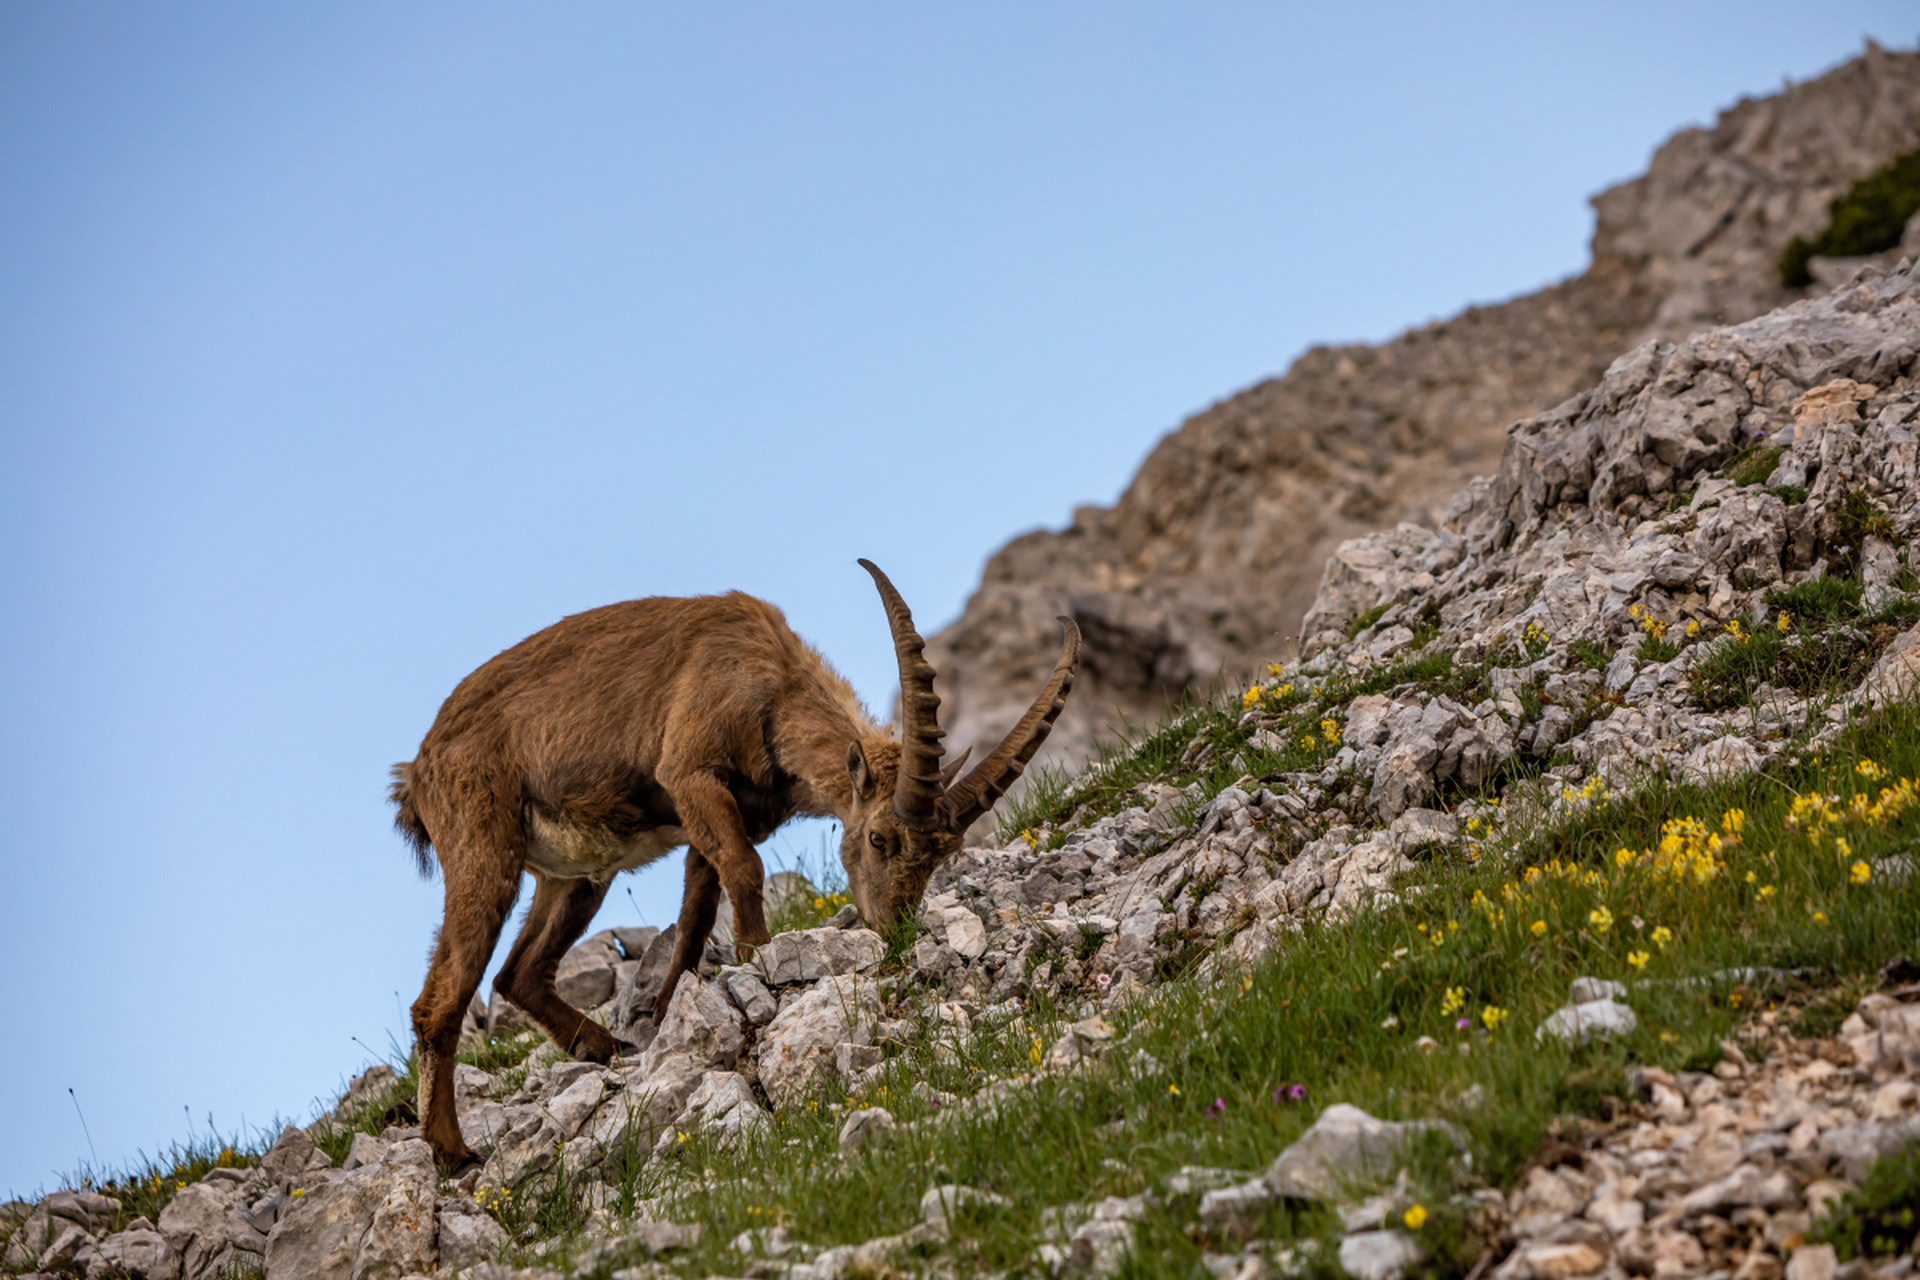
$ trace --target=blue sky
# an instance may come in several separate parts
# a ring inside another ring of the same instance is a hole
[[[14,1033],[0,1063],[0,1194],[44,1188],[91,1160],[112,1169],[197,1131],[304,1118],[375,1054],[401,1047],[440,901],[389,828],[385,771],[412,754],[441,700],[474,665],[569,612],[628,597],[741,588],[774,599],[883,713],[892,697],[892,653],[860,555],[887,567],[929,631],[956,616],[987,555],[1010,536],[1115,497],[1153,442],[1190,412],[1283,368],[1311,342],[1374,338],[1580,270],[1597,189],[1634,174],[1672,130],[1852,56],[1866,35],[1905,48],[1920,31],[1908,4],[1413,5],[204,5],[9,4],[0,8],[0,742],[0,948]],[[613,893],[601,923],[667,922],[679,900],[677,855]],[[816,827],[778,841],[777,860],[820,851]]]

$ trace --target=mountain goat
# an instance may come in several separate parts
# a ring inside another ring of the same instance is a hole
[[[868,922],[884,928],[915,910],[934,869],[961,846],[964,833],[1020,775],[1063,710],[1079,658],[1080,634],[1069,618],[1058,664],[1037,698],[1000,744],[956,784],[964,757],[944,766],[933,671],[906,605],[880,569],[861,559],[879,590],[893,635],[901,687],[900,741],[866,718],[849,684],[788,627],[778,608],[745,594],[629,601],[570,616],[494,657],[463,680],[442,706],[415,759],[394,769],[396,825],[412,845],[424,876],[438,855],[446,901],[423,991],[413,1006],[424,1135],[442,1161],[455,1166],[474,1159],[459,1130],[451,1079],[460,1026],[527,871],[536,880],[532,905],[494,986],[574,1056],[605,1063],[617,1052],[613,1036],[560,999],[554,980],[559,962],[596,913],[616,873],[651,863],[681,844],[687,845],[684,894],[671,968],[654,1013],[661,1017],[680,975],[697,965],[725,889],[742,955],[769,939],[762,900],[763,868],[754,846],[795,815],[833,816],[844,825],[840,854],[853,901]]]

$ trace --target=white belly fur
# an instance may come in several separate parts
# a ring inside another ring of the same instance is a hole
[[[528,840],[526,859],[529,869],[554,877],[606,879],[619,872],[649,864],[687,841],[680,827],[657,827],[628,838],[618,837],[602,828],[581,828],[561,824],[529,809],[527,826]]]

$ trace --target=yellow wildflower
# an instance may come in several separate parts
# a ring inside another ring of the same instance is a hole
[[[1320,723],[1320,729],[1326,741],[1330,744],[1338,744],[1341,739],[1341,732],[1339,724],[1331,719],[1322,719]]]
[[[1449,987],[1445,991],[1441,1007],[1441,1013],[1443,1017],[1450,1017],[1457,1013],[1465,1005],[1465,993],[1462,987]]]
[[[1629,953],[1627,960],[1630,965],[1637,970],[1644,969],[1650,958],[1650,954],[1644,950],[1636,950]]]
[[[1531,933],[1536,937],[1541,937],[1546,934],[1548,927],[1544,919],[1538,919],[1533,922],[1530,927]]]
[[[1657,948],[1664,950],[1673,937],[1672,930],[1665,926],[1657,926],[1652,932],[1650,936]]]
[[[1483,1008],[1480,1015],[1480,1020],[1489,1032],[1495,1031],[1508,1018],[1508,1011],[1502,1008],[1490,1005]]]
[[[1776,623],[1777,630],[1782,634],[1788,633],[1791,629],[1792,625],[1790,616],[1786,611],[1781,611],[1778,616]]]
[[[1872,873],[1870,866],[1865,861],[1855,861],[1850,868],[1849,875],[1851,882],[1856,885],[1864,885],[1870,880]]]
[[[1589,913],[1588,919],[1598,932],[1604,933],[1609,931],[1614,923],[1614,918],[1610,910],[1606,906],[1602,906]]]
[[[1778,890],[1776,885],[1768,884],[1761,887],[1758,892],[1759,898],[1763,900],[1769,899],[1777,895]]]
[[[1426,1221],[1428,1216],[1427,1210],[1421,1205],[1416,1203],[1403,1212],[1403,1223],[1408,1229],[1417,1231],[1421,1229]]]

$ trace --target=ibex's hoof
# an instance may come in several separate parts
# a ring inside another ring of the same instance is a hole
[[[571,1054],[576,1060],[605,1065],[611,1061],[620,1048],[619,1043],[603,1029],[589,1023],[577,1037],[571,1048]]]
[[[477,1174],[485,1164],[478,1155],[470,1150],[463,1150],[456,1153],[437,1154],[438,1162],[448,1178],[457,1180],[471,1174]]]

